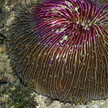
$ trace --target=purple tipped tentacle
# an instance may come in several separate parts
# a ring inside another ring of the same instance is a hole
[[[86,11],[87,9],[87,15],[86,13],[87,19],[90,13],[90,10],[91,8],[89,3],[87,2],[86,1],[87,7]]]
[[[108,4],[106,4],[100,8],[97,12],[94,18],[95,21],[96,19],[96,18],[100,16],[100,15],[103,11],[104,9],[108,8]]]
[[[91,27],[92,35],[91,33],[92,37],[92,41],[93,45],[94,46],[95,43],[96,45],[96,40],[95,29],[93,25]],[[94,47],[93,47],[93,48],[94,48]]]
[[[100,25],[99,27],[103,30],[107,37],[108,35],[108,28]]]
[[[106,16],[108,20],[108,12],[106,12],[102,14],[98,19],[100,21],[104,20],[105,18],[106,20]]]

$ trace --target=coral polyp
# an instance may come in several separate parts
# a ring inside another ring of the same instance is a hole
[[[13,69],[21,79],[29,84],[34,83],[36,91],[37,92],[43,95],[50,97],[54,99],[58,99],[61,101],[65,101],[73,103],[84,103],[91,100],[98,99],[106,99],[108,96],[108,3],[100,7],[91,0],[50,0],[46,0],[39,5],[34,7],[29,11],[25,8],[20,11],[15,18],[13,22],[9,31],[9,39],[7,43],[8,45],[9,53]]]

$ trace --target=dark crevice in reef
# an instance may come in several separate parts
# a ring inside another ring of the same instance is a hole
[[[5,40],[6,37],[1,33],[0,34],[0,44],[3,44]]]

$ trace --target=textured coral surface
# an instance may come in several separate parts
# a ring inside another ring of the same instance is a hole
[[[89,103],[86,105],[76,105],[78,106],[74,105],[60,103],[59,101],[53,101],[48,98],[35,94],[36,96],[35,98],[38,104],[38,108],[87,108],[85,107],[90,108],[98,108],[98,106],[101,108],[107,108],[108,104],[107,105],[108,101],[106,100],[107,101],[102,100],[98,101],[93,101]],[[7,73],[3,76],[7,77],[5,78],[9,77],[9,82],[10,80],[14,81],[12,80],[19,80],[17,79],[18,78],[14,79],[15,77],[14,78],[12,74],[11,73],[12,71],[9,64],[9,60],[7,55],[6,54],[4,46],[5,47],[4,45],[1,45],[0,50],[0,56],[1,54],[0,59],[0,67],[1,65],[0,69],[0,73],[5,73],[3,72]],[[12,5],[10,5],[11,3],[7,5],[7,8],[5,9],[10,10],[10,7],[12,7]],[[7,94],[6,96],[5,94],[3,99],[5,100],[5,98],[8,98]],[[11,23],[12,18],[11,20],[12,17],[10,17],[10,21],[8,18],[8,22],[9,20]],[[10,13],[12,13],[11,15],[14,16],[14,15],[15,14],[10,11]],[[10,1],[12,2],[13,5],[15,1]],[[6,79],[0,78],[3,80],[4,80]],[[2,104],[1,105],[0,103],[1,107],[2,108]],[[9,3],[8,0],[6,1]],[[7,79],[5,80],[7,81]]]
[[[36,92],[43,95],[50,97],[54,99],[58,99],[62,101],[74,103],[78,104],[79,103],[85,103],[92,100],[99,99],[106,99],[108,96],[107,91],[108,93],[108,80],[107,76],[108,71],[107,66],[108,68],[108,2],[100,7],[98,3],[96,3],[91,0],[59,0],[61,1],[53,0],[46,0],[37,6],[37,2],[33,4],[30,4],[31,8],[28,8],[26,4],[25,8],[21,6],[19,12],[16,12],[15,18],[10,26],[8,34],[8,40],[7,42],[9,55],[13,71],[25,82],[29,84],[34,83]]]

